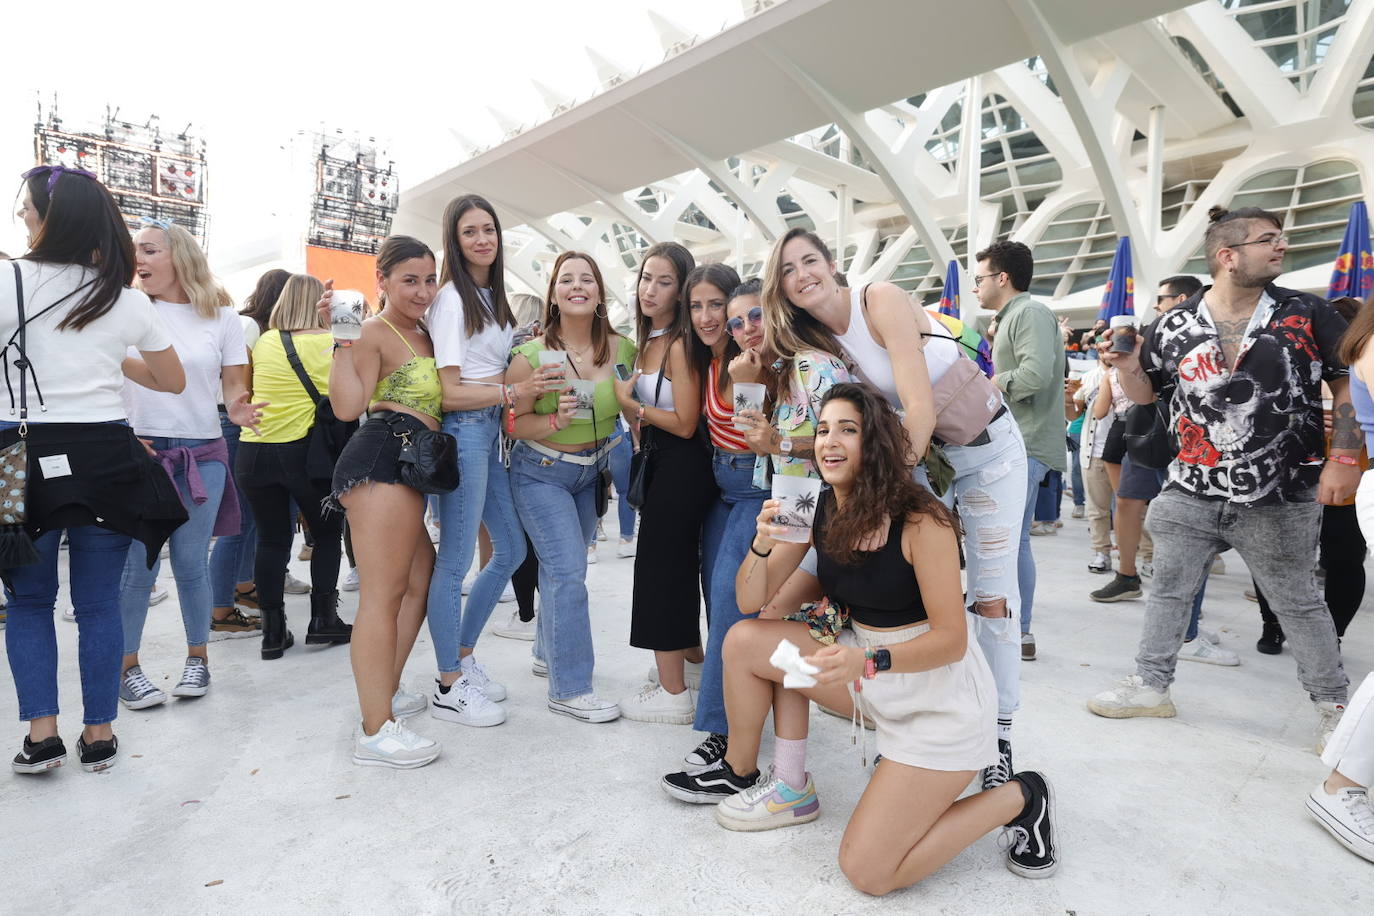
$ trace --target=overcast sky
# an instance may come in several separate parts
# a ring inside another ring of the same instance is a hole
[[[7,11],[5,48],[0,57],[0,180],[9,218],[0,219],[0,249],[16,255],[25,249],[22,226],[13,214],[19,174],[33,164],[33,129],[40,92],[46,109],[55,91],[65,127],[96,126],[107,105],[120,106],[122,118],[140,122],[156,112],[166,134],[177,134],[188,121],[208,142],[212,256],[248,239],[304,228],[284,225],[277,216],[285,193],[286,144],[298,130],[325,126],[388,140],[404,189],[465,158],[453,131],[484,145],[498,141],[503,132],[486,108],[499,108],[526,125],[546,117],[547,107],[530,81],[535,79],[581,101],[593,93],[598,81],[583,48],[588,45],[632,71],[662,60],[663,49],[645,11],[652,7],[690,31],[707,37],[742,19],[741,0],[524,0],[425,2],[407,4],[251,0],[111,5],[80,0],[57,7]]]

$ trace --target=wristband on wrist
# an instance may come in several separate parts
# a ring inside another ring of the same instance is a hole
[[[875,650],[871,648],[866,648],[864,652],[865,663],[862,677],[867,680],[876,677]]]
[[[751,540],[750,547],[750,551],[755,555],[762,558],[766,558],[771,555],[772,549],[766,552],[762,552],[757,549],[753,540]]]
[[[645,410],[645,404],[641,403],[637,406],[636,417],[637,421],[642,424],[644,420]]]
[[[336,351],[341,348],[347,349],[353,346],[353,340],[339,340],[335,339],[333,343],[333,349]]]
[[[1326,460],[1349,466],[1358,466],[1359,462],[1357,459],[1349,456],[1341,455],[1330,455]]]

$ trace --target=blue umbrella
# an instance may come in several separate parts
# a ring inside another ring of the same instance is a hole
[[[1122,236],[1119,242],[1100,306],[1098,320],[1109,320],[1120,315],[1134,315],[1134,283],[1129,238]]]
[[[956,318],[960,318],[959,268],[956,260],[950,260],[948,267],[944,285],[939,304],[939,313]]]
[[[1346,296],[1364,300],[1374,291],[1374,254],[1371,250],[1369,219],[1366,205],[1362,200],[1352,204],[1346,231],[1332,275],[1327,294],[1328,299]]]

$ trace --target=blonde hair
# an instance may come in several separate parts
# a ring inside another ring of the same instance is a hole
[[[292,331],[327,328],[316,307],[323,292],[323,283],[312,276],[301,274],[291,274],[271,312],[268,324],[269,329]]]
[[[164,232],[177,281],[199,317],[207,319],[214,318],[218,308],[232,307],[233,303],[229,294],[212,273],[204,252],[189,231],[174,223],[168,223],[167,228],[157,227]]]
[[[841,358],[844,352],[833,334],[812,315],[792,304],[782,289],[782,252],[784,247],[794,239],[803,238],[816,248],[828,264],[832,261],[831,253],[823,241],[814,233],[802,227],[794,227],[775,242],[766,265],[760,297],[763,310],[764,346],[779,358],[789,361],[805,350],[816,350]]]

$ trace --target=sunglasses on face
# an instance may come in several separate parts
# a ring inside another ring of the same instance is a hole
[[[732,335],[740,333],[745,328],[745,320],[738,317],[734,317],[729,319],[726,323],[726,328]],[[761,307],[757,306],[750,309],[747,315],[747,321],[750,326],[756,326],[760,324],[762,319],[762,311]]]

